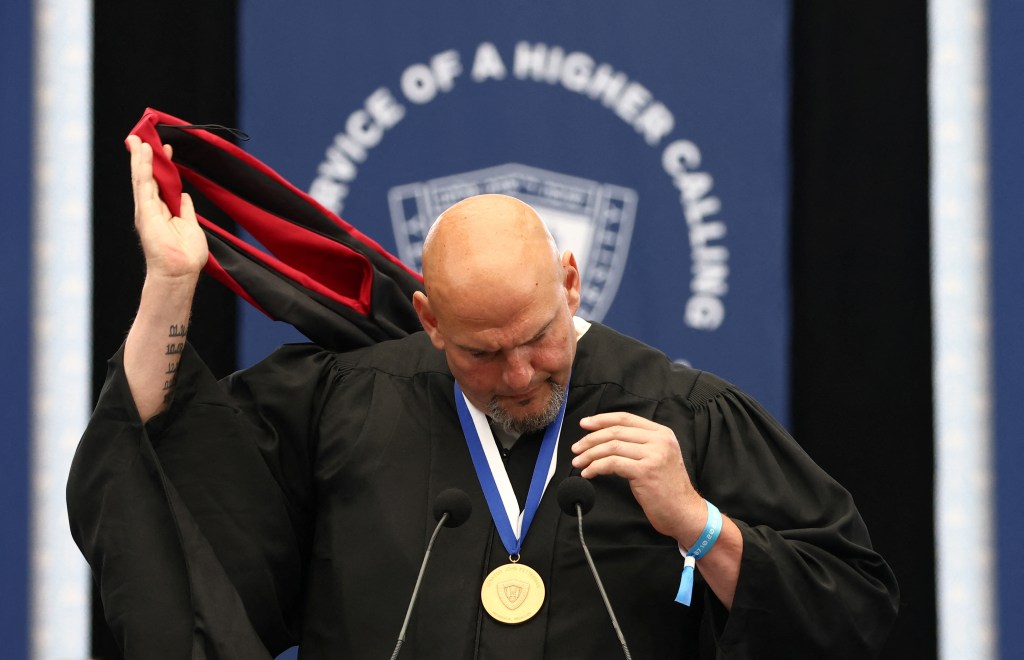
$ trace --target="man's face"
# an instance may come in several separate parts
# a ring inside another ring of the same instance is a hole
[[[543,429],[556,416],[566,389],[575,352],[576,335],[572,320],[573,311],[561,289],[551,289],[520,308],[488,319],[453,316],[440,320],[438,329],[443,336],[443,347],[450,369],[468,399],[511,432],[520,433]]]

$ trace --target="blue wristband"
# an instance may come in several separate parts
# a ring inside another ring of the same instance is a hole
[[[718,538],[722,527],[722,517],[720,511],[710,501],[705,500],[708,512],[708,518],[704,529],[697,541],[688,552],[684,553],[684,567],[678,591],[675,600],[680,603],[687,606],[691,604],[695,562],[706,554],[712,549]]]

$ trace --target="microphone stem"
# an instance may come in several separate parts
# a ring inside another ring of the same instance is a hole
[[[584,553],[591,570],[593,574],[601,596],[611,619],[612,624],[619,641],[622,647],[626,660],[632,660],[631,655],[628,648],[603,585],[584,539],[583,530],[583,514],[580,505],[576,503],[579,536]]]
[[[425,571],[426,566],[435,540],[441,528],[450,516],[449,512],[444,512],[437,525],[429,541],[417,578],[403,624],[398,637],[397,643],[390,660],[396,660],[398,656],[403,643],[416,599]]]

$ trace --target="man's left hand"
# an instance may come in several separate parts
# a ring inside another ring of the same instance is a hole
[[[570,447],[577,455],[572,462],[584,478],[613,474],[627,479],[634,495],[651,524],[658,532],[674,538],[684,547],[689,547],[699,538],[707,519],[707,509],[702,497],[696,491],[685,468],[679,443],[670,428],[630,413],[613,412],[595,415],[581,420],[581,427],[591,432]]]

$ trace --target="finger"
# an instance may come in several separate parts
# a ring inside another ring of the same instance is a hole
[[[195,209],[193,201],[189,193],[182,193],[179,215],[182,219],[189,221],[196,221]]]
[[[640,462],[632,459],[621,456],[608,456],[592,462],[580,471],[580,476],[589,479],[599,476],[608,475],[615,475],[631,481],[639,476],[640,472]]]
[[[130,146],[132,156],[131,163],[133,189],[136,208],[138,209],[155,198],[158,194],[152,172],[152,147],[147,143],[139,141]]]
[[[581,469],[586,467],[594,462],[610,456],[617,456],[639,461],[650,456],[645,445],[617,440],[612,440],[588,449],[572,459],[573,468]]]
[[[613,412],[603,413],[583,418],[580,423],[581,427],[590,430],[596,430],[612,426],[628,426],[649,429],[655,429],[662,428],[662,426],[643,417],[630,413],[619,411]]]
[[[173,147],[169,144],[163,144],[162,146],[165,156],[169,159],[173,159]]]
[[[129,135],[126,142],[130,155],[130,165],[131,179],[133,190],[133,196],[136,207],[139,206],[138,192],[140,184],[139,180],[141,167],[140,163],[141,157],[141,140],[136,135]]]
[[[575,453],[579,454],[591,448],[601,444],[616,440],[640,444],[644,444],[654,441],[657,437],[654,431],[650,429],[625,426],[612,426],[592,432],[586,435],[572,445],[571,450]]]
[[[133,197],[136,209],[137,210],[141,207],[143,200],[143,192],[144,186],[143,181],[145,177],[144,172],[146,168],[143,162],[144,158],[143,152],[145,145],[135,136],[130,136],[128,142],[131,155],[131,178],[133,190]]]

